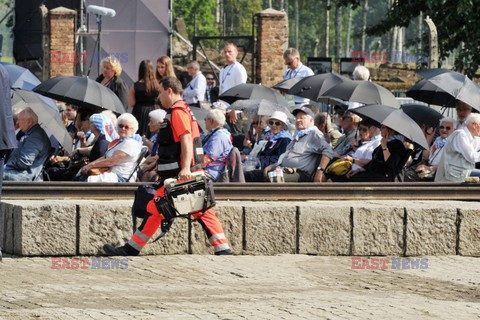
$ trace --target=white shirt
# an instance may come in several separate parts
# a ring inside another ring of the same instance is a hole
[[[372,158],[373,151],[381,144],[381,135],[378,135],[373,137],[372,136],[371,140],[363,144],[359,147],[357,149],[353,155],[352,158],[357,159],[367,159],[371,160]],[[352,170],[358,170],[362,167],[356,164],[353,164],[352,166]]]
[[[205,76],[199,70],[196,75],[194,75],[192,79],[188,84],[184,90],[183,97],[186,103],[190,105],[191,104],[195,104],[199,102],[204,100],[207,84]]]
[[[461,154],[467,161],[471,163],[475,163],[480,162],[480,137],[473,137],[467,127],[462,127],[464,128],[458,129],[460,131],[458,135],[454,138],[452,142],[452,146],[453,150]]]
[[[142,144],[140,142],[133,139],[126,139],[106,151],[105,156],[107,158],[111,158],[116,151],[121,151],[127,154],[128,156],[125,161],[116,165],[111,168],[111,172],[123,177],[126,178],[130,175],[134,168],[137,160],[140,153]]]
[[[284,76],[284,80],[286,80],[298,77],[303,78],[309,76],[314,75],[314,72],[308,67],[300,63],[298,67],[297,68],[293,70],[289,68],[285,71]],[[309,99],[304,98],[296,96],[288,95],[286,95],[286,99],[290,101],[289,97],[294,97],[294,103],[296,104],[309,103]]]
[[[221,69],[220,73],[219,82],[220,82],[219,87],[219,94],[221,94],[229,89],[247,81],[247,74],[246,70],[243,65],[236,61],[232,64],[228,65]]]

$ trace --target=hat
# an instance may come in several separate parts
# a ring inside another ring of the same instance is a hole
[[[285,124],[286,126],[288,123],[287,116],[284,112],[280,111],[274,111],[270,117],[268,118],[271,119],[275,119],[279,120]]]
[[[228,105],[222,101],[218,100],[219,101],[214,102],[211,107],[213,109],[218,109],[224,112],[226,112],[228,108]]]
[[[292,112],[292,113],[295,117],[297,113],[301,111],[302,112],[306,113],[308,115],[313,119],[314,118],[314,114],[312,110],[310,108],[303,106],[300,107],[295,109]]]

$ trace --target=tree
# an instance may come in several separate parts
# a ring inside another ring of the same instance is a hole
[[[197,35],[219,35],[219,29],[216,23],[216,14],[217,4],[216,0],[175,0],[173,3],[173,16],[174,20],[178,17],[183,16],[187,29],[188,35],[193,36],[194,32],[194,20],[195,14],[197,21]]]
[[[379,35],[383,34],[395,26],[408,27],[412,21],[422,13],[424,17],[429,16],[436,25],[438,33],[440,54],[442,60],[459,48],[458,55],[455,60],[455,69],[462,70],[471,77],[475,74],[480,65],[480,56],[477,51],[480,47],[480,29],[477,25],[477,21],[480,14],[480,6],[476,3],[479,1],[463,0],[426,0],[422,1],[407,0],[397,1],[382,21],[375,25],[367,29],[368,34]],[[427,50],[429,44],[423,43],[423,50]],[[417,44],[421,40],[417,38]]]

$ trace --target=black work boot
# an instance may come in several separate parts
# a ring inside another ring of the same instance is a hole
[[[221,251],[215,252],[215,255],[234,255],[233,251],[230,249],[226,249]]]
[[[106,244],[103,247],[103,248],[107,256],[138,256],[140,252],[132,247],[131,247],[128,243],[124,245],[119,247],[112,246],[114,245]]]

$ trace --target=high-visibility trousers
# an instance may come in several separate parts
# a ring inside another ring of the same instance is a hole
[[[202,216],[202,212],[192,214],[192,218],[196,219],[200,223],[204,230],[211,245],[214,247],[215,253],[225,250],[230,249],[221,224],[213,209],[208,209]],[[130,246],[139,251],[145,246],[161,225],[163,217],[157,209],[153,199],[147,204],[147,211],[151,215],[147,215],[140,226],[132,236],[128,243]],[[164,185],[156,191],[154,198],[165,196]]]

